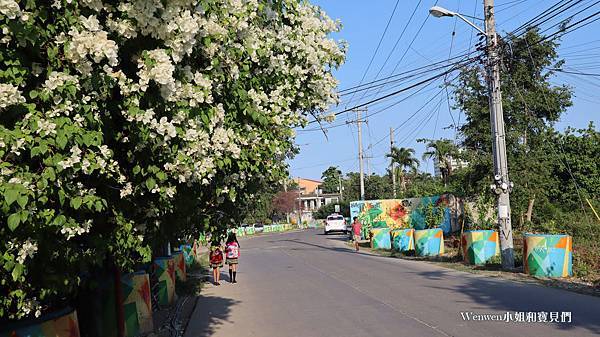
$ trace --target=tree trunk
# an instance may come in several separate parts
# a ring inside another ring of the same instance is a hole
[[[528,207],[526,215],[526,219],[529,223],[531,221],[533,210],[535,199],[535,195],[530,199],[528,205]]]

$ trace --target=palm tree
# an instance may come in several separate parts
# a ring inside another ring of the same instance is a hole
[[[400,169],[398,173],[400,184],[401,191],[404,192],[406,188],[406,176],[407,170],[416,171],[420,162],[414,156],[415,150],[411,148],[407,148],[401,147],[402,148],[392,147],[391,152],[385,156],[391,159],[392,164],[394,163],[398,165]],[[396,175],[395,169],[393,169],[391,173],[392,175]]]
[[[427,146],[428,151],[424,152],[423,156],[423,160],[433,159],[437,161],[442,175],[443,182],[445,187],[447,186],[449,176],[451,176],[452,172],[452,167],[451,162],[452,156],[456,156],[458,151],[455,145],[451,140],[445,139],[434,140],[426,139],[419,139],[418,142],[428,142],[426,146]]]

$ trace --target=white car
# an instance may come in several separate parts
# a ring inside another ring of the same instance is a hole
[[[324,234],[328,234],[331,232],[340,232],[347,233],[346,222],[346,221],[342,215],[334,213],[328,216],[325,222],[324,230]]]

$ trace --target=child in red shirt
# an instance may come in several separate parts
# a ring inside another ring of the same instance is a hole
[[[219,242],[214,241],[211,245],[211,249],[209,257],[210,265],[213,269],[213,280],[215,285],[220,285],[219,281],[220,279],[220,272],[219,268],[223,267],[223,253],[220,246]]]

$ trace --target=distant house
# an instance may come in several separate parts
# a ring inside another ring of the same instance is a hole
[[[296,200],[297,209],[296,214],[298,213],[298,207],[301,212],[301,217],[303,221],[309,221],[313,220],[312,214],[322,206],[332,203],[336,203],[340,201],[340,194],[336,193],[322,193],[320,187],[323,182],[318,180],[303,178],[295,178],[294,180],[298,186],[298,196]]]

